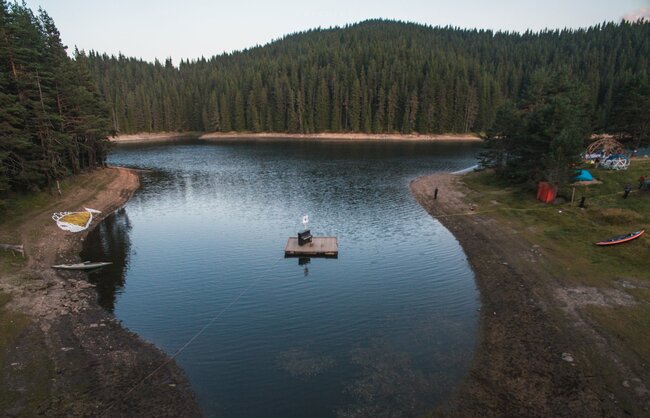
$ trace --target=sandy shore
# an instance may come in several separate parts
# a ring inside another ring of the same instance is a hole
[[[560,272],[551,272],[544,265],[545,250],[521,237],[521,231],[505,222],[480,213],[480,208],[471,209],[468,203],[472,192],[462,184],[462,176],[449,174],[436,174],[415,179],[411,184],[411,191],[420,204],[454,234],[461,244],[473,269],[481,297],[480,330],[478,343],[470,372],[455,394],[436,414],[453,417],[465,416],[472,417],[534,416],[577,417],[625,416],[630,414],[624,410],[620,398],[641,405],[649,401],[646,393],[634,393],[623,386],[615,390],[596,377],[603,373],[603,364],[593,364],[585,353],[593,352],[595,346],[619,368],[620,382],[638,379],[608,352],[607,343],[598,339],[597,334],[580,316],[578,305],[583,299],[604,300],[609,296],[594,288],[566,288]],[[436,187],[439,191],[437,200],[433,198]]]
[[[53,196],[44,207],[15,220],[0,233],[0,242],[18,242],[24,245],[28,263],[0,277],[0,290],[13,298],[6,308],[17,318],[26,318],[24,328],[3,355],[6,363],[0,375],[3,382],[0,409],[7,416],[164,416],[198,416],[199,411],[184,373],[163,352],[122,327],[116,319],[98,305],[96,292],[83,273],[62,272],[51,269],[52,264],[80,261],[78,255],[87,231],[75,234],[60,230],[51,218],[53,212],[82,210],[87,207],[103,211],[93,219],[93,226],[125,203],[139,186],[138,175],[127,169],[107,168],[79,176],[74,185],[61,196]],[[165,365],[152,376],[142,380],[160,365]]]
[[[352,141],[468,141],[482,141],[479,136],[471,134],[422,135],[418,134],[375,134],[353,133],[326,133],[304,134],[276,133],[222,132],[200,133],[190,132],[186,133],[170,132],[162,132],[160,133],[144,133],[124,135],[120,135],[110,138],[112,142],[121,143],[156,142],[190,139],[197,139],[214,141],[223,140],[285,140],[289,139],[298,140],[329,140]]]
[[[179,132],[161,132],[151,133],[143,132],[145,133],[127,134],[123,134],[111,137],[109,137],[109,141],[116,143],[131,143],[154,142],[165,142],[190,139],[197,139],[202,133],[189,132],[185,133]]]
[[[437,135],[403,134],[396,133],[388,134],[345,133],[325,133],[303,134],[275,133],[247,133],[231,132],[227,133],[217,132],[203,134],[198,138],[206,140],[253,139],[287,139],[310,140],[330,140],[353,141],[481,141],[480,137],[476,135],[466,134],[453,134]]]

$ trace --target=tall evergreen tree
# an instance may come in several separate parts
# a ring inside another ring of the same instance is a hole
[[[69,59],[54,22],[46,12],[40,9],[38,17],[23,4],[15,3],[9,5],[5,0],[0,0],[0,163],[0,201],[11,192],[51,187],[54,181],[68,175],[103,163],[106,153],[108,126],[107,114],[94,83],[80,61]]]
[[[635,149],[650,144],[650,75],[644,75],[633,78],[621,87],[613,106],[612,117],[613,124],[617,132],[630,141]]]
[[[541,71],[534,74],[526,86],[525,91],[516,108],[510,107],[502,107],[498,114],[496,124],[487,137],[488,151],[483,157],[483,164],[497,168],[498,173],[505,177],[518,182],[529,182],[533,185],[542,179],[557,184],[565,183],[571,178],[574,164],[578,162],[591,129],[587,107],[585,88],[570,78],[565,70],[552,73]]]

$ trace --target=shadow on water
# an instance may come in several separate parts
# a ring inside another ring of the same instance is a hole
[[[109,216],[90,233],[80,255],[83,260],[102,261],[111,261],[113,264],[88,273],[89,281],[96,286],[98,297],[98,303],[109,312],[114,312],[117,294],[121,293],[124,287],[131,249],[130,234],[131,226],[126,210],[122,208]]]

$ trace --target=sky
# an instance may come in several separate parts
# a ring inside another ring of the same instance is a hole
[[[79,49],[125,55],[151,61],[157,58],[162,62],[169,56],[177,66],[181,59],[207,58],[211,56],[264,44],[288,34],[317,27],[325,28],[344,25],[374,18],[392,19],[432,25],[512,31],[586,27],[607,21],[619,21],[623,18],[650,17],[650,0],[391,0],[335,0],[321,1],[297,0],[255,0],[249,1],[191,0],[26,0],[27,5],[35,11],[41,6],[53,19],[71,53],[76,45]]]

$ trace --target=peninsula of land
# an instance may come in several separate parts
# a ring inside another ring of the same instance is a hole
[[[64,181],[61,194],[42,194],[33,198],[23,212],[11,211],[0,226],[0,242],[24,245],[25,257],[7,252],[0,252],[0,312],[0,359],[2,363],[0,394],[0,411],[9,416],[197,416],[201,413],[181,369],[160,350],[124,328],[113,316],[98,305],[96,292],[83,273],[54,271],[51,265],[80,261],[78,255],[88,231],[75,234],[59,230],[51,218],[53,212],[82,210],[86,207],[100,210],[93,221],[91,228],[125,203],[139,186],[138,177],[133,171],[121,168],[104,168]]]
[[[646,385],[649,373],[642,355],[646,350],[615,334],[594,320],[591,309],[614,310],[633,307],[638,304],[626,289],[642,288],[646,282],[633,278],[632,273],[626,278],[614,277],[614,286],[597,285],[586,280],[576,283],[570,268],[576,266],[570,259],[549,263],[551,258],[559,258],[554,247],[544,245],[530,239],[540,226],[517,222],[517,218],[497,214],[505,196],[503,191],[468,186],[466,176],[438,173],[413,180],[410,186],[412,194],[423,207],[453,233],[463,247],[474,273],[481,297],[480,327],[477,350],[469,373],[455,393],[437,412],[436,416],[460,417],[545,416],[587,417],[596,416],[646,416],[650,411],[650,393]],[[559,211],[551,206],[544,210],[559,216],[571,216],[571,210]]]

